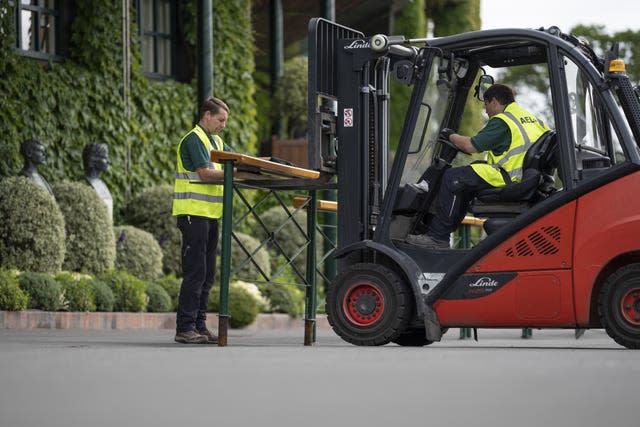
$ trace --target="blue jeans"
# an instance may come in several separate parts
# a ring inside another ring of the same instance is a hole
[[[435,214],[431,221],[427,234],[434,239],[439,241],[448,242],[450,233],[457,229],[466,214],[470,203],[478,192],[485,189],[492,188],[492,186],[475,173],[470,166],[450,168],[446,170],[443,176],[437,197]]]
[[[206,326],[206,314],[210,290],[213,284],[216,270],[216,253],[218,241],[218,220],[188,215],[177,216],[177,225],[182,234],[182,266],[183,278],[180,291],[176,320],[176,332],[183,332],[195,330],[203,330]]]

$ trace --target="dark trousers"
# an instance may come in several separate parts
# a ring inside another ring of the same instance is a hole
[[[206,314],[210,289],[213,285],[216,268],[216,252],[218,241],[218,220],[208,218],[186,215],[177,216],[177,225],[182,234],[182,266],[183,278],[180,291],[176,322],[176,331],[183,332],[197,329],[202,330],[205,326]]]
[[[493,187],[475,173],[470,166],[451,168],[446,170],[443,176],[436,201],[436,208],[435,215],[432,219],[427,234],[435,240],[444,241],[448,242],[450,233],[457,229],[466,214],[470,203],[478,191]]]

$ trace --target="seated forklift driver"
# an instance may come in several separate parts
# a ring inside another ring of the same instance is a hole
[[[465,153],[488,152],[486,162],[476,162],[469,166],[450,168],[444,173],[436,202],[435,214],[430,223],[427,233],[419,235],[409,235],[406,239],[407,243],[431,249],[449,249],[449,236],[461,223],[468,209],[469,204],[479,191],[493,187],[502,187],[512,182],[520,181],[522,177],[522,166],[526,151],[549,128],[532,114],[515,103],[513,91],[507,85],[493,84],[483,95],[486,112],[490,119],[484,128],[472,137],[460,135],[445,128],[441,133],[441,137],[445,138]]]

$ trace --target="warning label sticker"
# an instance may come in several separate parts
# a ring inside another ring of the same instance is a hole
[[[353,108],[344,108],[343,113],[343,126],[346,127],[353,127]]]

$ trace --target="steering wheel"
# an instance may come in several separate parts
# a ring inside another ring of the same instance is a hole
[[[441,136],[441,137],[438,138],[438,141],[443,144],[448,146],[453,149],[460,152],[461,150],[452,142],[448,139]]]

